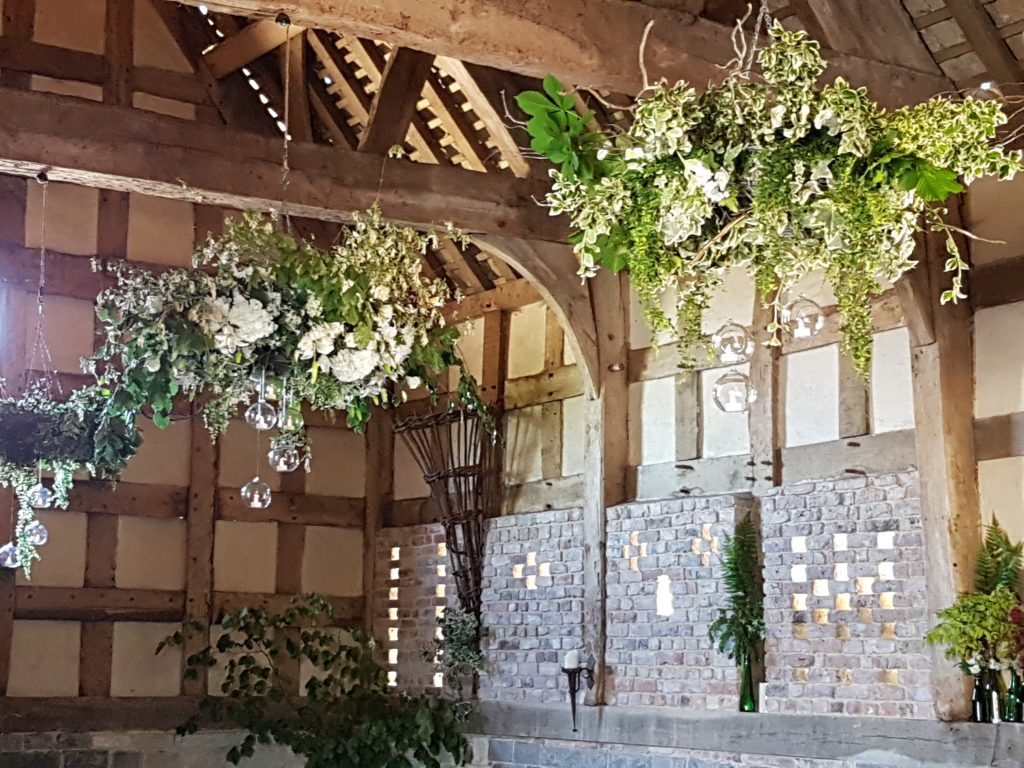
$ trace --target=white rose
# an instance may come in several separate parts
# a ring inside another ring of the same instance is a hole
[[[157,356],[151,356],[146,360],[145,365],[146,370],[150,372],[154,373],[160,370],[161,366],[161,359]]]

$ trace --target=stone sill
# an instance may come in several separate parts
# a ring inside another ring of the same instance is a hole
[[[888,718],[724,712],[689,713],[656,708],[624,707],[578,707],[578,733],[573,733],[568,703],[559,706],[482,702],[470,730],[492,738],[543,739],[796,758],[851,761],[884,756],[888,765],[893,757],[908,761],[907,766],[925,764],[961,768],[972,766],[996,766],[1008,768],[1024,767],[1024,724],[991,725]]]

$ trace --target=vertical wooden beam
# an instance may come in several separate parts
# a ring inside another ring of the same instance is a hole
[[[278,523],[277,530],[275,593],[287,595],[297,595],[302,593],[302,577],[306,530],[306,525]],[[279,644],[280,657],[278,665],[284,679],[285,684],[292,694],[300,693],[300,666],[298,661],[288,658],[284,645],[285,637],[290,637],[294,640],[298,640],[299,630],[294,627],[275,639],[275,644]],[[302,469],[281,476],[281,492],[304,493],[306,472]]]
[[[627,334],[628,290],[624,277],[603,269],[589,284],[592,309],[597,332],[600,382],[596,391],[588,385],[584,450],[585,472],[583,495],[584,595],[584,646],[596,661],[595,687],[587,696],[587,704],[599,705],[607,703],[608,679],[606,663],[607,639],[607,508],[625,500],[627,467],[628,359]]]
[[[280,48],[281,60],[281,79],[287,90],[288,106],[288,128],[293,140],[297,142],[311,142],[313,138],[310,108],[307,85],[306,45],[304,35],[299,35],[292,38]],[[287,30],[282,29],[281,34],[283,40]]]
[[[105,13],[104,52],[106,63],[106,76],[103,86],[103,97],[104,103],[120,105],[131,105],[130,72],[133,66],[133,52],[134,2],[125,2],[121,0],[107,0]]]
[[[35,0],[6,0],[2,3],[3,21],[3,37],[8,38],[29,41],[33,36],[36,5]],[[31,83],[31,74],[5,70],[0,72],[0,85],[28,89]]]
[[[211,620],[213,577],[213,560],[216,502],[218,481],[219,453],[198,415],[198,406],[194,406],[192,422],[190,480],[186,526],[186,591],[185,614],[186,620],[208,626]],[[207,674],[202,670],[197,680],[184,680],[182,692],[186,695],[204,695],[207,690]],[[185,643],[185,658],[206,646],[208,638],[200,634]]]
[[[81,696],[107,697],[111,693],[113,622],[82,622],[79,673],[79,692]],[[114,588],[118,538],[118,515],[94,513],[88,515],[86,549],[85,588]]]
[[[758,291],[755,296],[753,323],[756,344],[750,363],[749,376],[751,384],[758,392],[757,400],[750,406],[748,417],[751,460],[753,464],[751,475],[755,477],[752,489],[761,490],[780,485],[782,481],[782,438],[784,423],[784,402],[779,384],[780,348],[775,346],[766,346],[767,333],[765,329],[772,320],[771,297],[766,297]]]
[[[857,437],[870,433],[869,414],[869,385],[855,369],[851,357],[839,352],[839,438]]]
[[[932,328],[911,326],[912,366],[917,454],[920,477],[928,608],[931,613],[952,604],[960,593],[973,589],[974,563],[981,539],[981,523],[973,426],[974,389],[972,316],[967,302],[940,307],[938,301],[946,256],[941,236],[929,235],[925,240],[925,252],[913,280],[906,282],[900,296],[908,317],[932,317]],[[931,681],[937,714],[941,720],[964,720],[971,712],[965,677],[942,656],[941,649],[932,648]],[[954,224],[960,225],[958,210],[951,209]],[[966,258],[967,243],[959,243]]]
[[[675,377],[675,394],[676,460],[690,460],[698,458],[701,453],[702,442],[701,427],[701,398],[700,375],[696,372],[680,372]]]
[[[365,444],[366,448],[365,507],[363,559],[363,590],[364,596],[363,629],[372,635],[377,608],[375,590],[378,559],[378,537],[385,511],[389,508],[393,500],[394,458],[395,437],[391,413],[382,409],[376,409],[367,427]]]
[[[15,603],[15,571],[7,569],[0,569],[0,698],[6,695],[10,669]],[[7,543],[14,526],[14,517],[16,513],[16,502],[14,494],[10,489],[0,489],[0,546]]]
[[[543,404],[541,422],[541,441],[542,475],[543,479],[554,479],[562,476],[563,420],[563,409],[561,400]],[[544,355],[544,371],[548,372],[563,366],[564,332],[559,323],[557,317],[550,308],[545,308]]]
[[[504,401],[507,373],[510,313],[500,310],[483,314],[483,350],[481,392],[483,398],[487,403],[501,407]]]
[[[416,106],[434,59],[433,54],[397,47],[392,50],[382,73],[379,88],[371,106],[367,128],[360,141],[358,150],[383,155],[390,147],[403,142],[416,111]]]

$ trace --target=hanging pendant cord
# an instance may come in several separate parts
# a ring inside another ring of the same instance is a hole
[[[290,215],[288,211],[287,194],[290,178],[289,148],[290,142],[290,107],[291,69],[290,32],[291,23],[290,18],[287,14],[282,13],[277,16],[276,23],[285,29],[284,54],[285,59],[284,74],[284,85],[283,92],[284,96],[283,119],[284,125],[282,155],[282,174],[281,178],[282,192],[281,208],[286,232],[291,233]]]
[[[45,339],[44,291],[46,279],[46,260],[47,254],[46,239],[48,175],[42,170],[35,178],[41,186],[41,204],[40,241],[38,279],[36,302],[36,324],[35,335],[26,373],[26,381],[37,370],[42,371],[42,380],[46,382],[48,388],[55,386],[59,396],[63,397],[62,387],[54,369],[51,354]]]
[[[752,70],[756,57],[762,27],[767,35],[771,20],[771,12],[768,4],[768,0],[761,0],[758,16],[755,23],[754,31],[751,45],[749,50],[747,62],[745,64],[744,71],[749,72]]]

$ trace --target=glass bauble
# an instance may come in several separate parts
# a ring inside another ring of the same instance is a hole
[[[757,391],[751,384],[748,376],[735,369],[733,369],[723,375],[715,382],[713,390],[713,398],[717,406],[723,411],[729,413],[739,413],[747,411],[750,405],[757,401]]]
[[[15,543],[8,543],[0,548],[0,567],[11,569],[17,569],[20,565],[20,560]]]
[[[269,430],[275,427],[277,423],[277,413],[274,407],[268,402],[264,400],[258,400],[247,408],[245,415],[245,419],[248,424],[255,429],[261,431]]]
[[[272,493],[268,484],[264,482],[257,476],[252,479],[249,483],[242,487],[240,494],[243,501],[249,508],[256,509],[265,509],[270,506],[272,498]]]
[[[825,318],[821,308],[817,303],[804,297],[799,297],[782,310],[782,319],[784,324],[794,339],[810,338],[816,335],[824,328]]]
[[[50,489],[40,482],[30,488],[28,495],[29,502],[32,508],[39,509],[45,509],[52,506],[54,499],[54,495],[51,489]]]
[[[291,472],[297,469],[302,461],[299,452],[296,448],[288,446],[273,447],[268,453],[268,460],[271,468],[278,472],[283,473]]]
[[[24,530],[24,534],[28,542],[32,545],[37,547],[45,545],[48,540],[48,530],[44,524],[38,520],[34,520],[28,524]]]
[[[746,328],[736,323],[729,322],[718,329],[712,336],[712,347],[721,362],[729,365],[747,362],[753,353],[755,344],[754,340]]]

